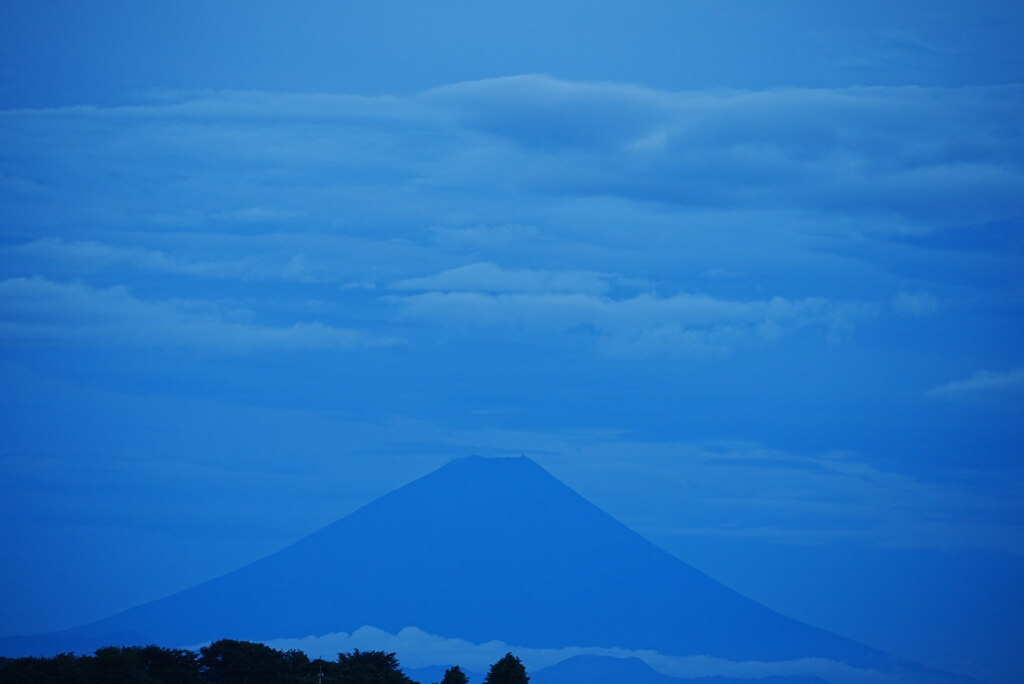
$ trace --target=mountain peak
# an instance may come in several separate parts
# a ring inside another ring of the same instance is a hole
[[[544,508],[550,512],[571,500],[575,503],[586,503],[581,497],[530,458],[523,455],[512,457],[487,457],[472,455],[455,459],[436,470],[368,505],[375,510],[394,505],[394,500],[401,500],[401,508],[417,508],[434,511],[447,510],[451,516],[446,520],[435,523],[457,528],[466,523],[459,518],[468,515],[476,520],[489,511],[495,514],[521,509],[526,513],[526,503]]]
[[[452,459],[439,470],[454,469],[459,469],[480,471],[489,470],[509,472],[515,470],[540,472],[549,477],[549,473],[533,460],[525,455],[511,456],[483,456],[474,454]]]
[[[532,487],[543,481],[568,489],[565,485],[534,461],[525,455],[515,456],[485,457],[476,454],[455,459],[420,479],[435,483],[445,477],[463,479],[465,485],[477,487],[490,486],[504,482],[524,487]]]

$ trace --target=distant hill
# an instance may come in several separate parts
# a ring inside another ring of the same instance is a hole
[[[779,614],[731,590],[644,539],[590,503],[527,458],[493,459],[471,457],[458,460],[377,500],[287,548],[212,581],[85,626],[47,635],[0,638],[0,654],[16,655],[88,652],[104,644],[155,644],[186,647],[225,637],[255,641],[349,632],[368,624],[392,633],[412,625],[430,634],[481,643],[496,640],[521,647],[550,648],[581,646],[653,651],[674,656],[703,655],[736,661],[785,661],[812,657],[868,668],[888,668],[888,656],[874,649]]]
[[[576,656],[541,670],[531,676],[531,684],[828,684],[825,680],[815,677],[791,676],[773,676],[761,678],[745,679],[726,677],[704,677],[692,679],[682,679],[661,674],[638,658],[616,658],[604,656]]]

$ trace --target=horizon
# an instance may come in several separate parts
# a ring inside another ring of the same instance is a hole
[[[204,4],[102,0],[87,5],[7,0],[0,11],[0,389],[0,549],[1,635],[42,633],[88,623],[213,579],[285,547],[457,457],[526,455],[560,481],[673,556],[772,610],[906,659],[1000,684],[1024,670],[1019,617],[1024,609],[1024,222],[1024,5],[1006,0],[833,1],[649,0],[634,6],[594,6],[581,0],[361,4],[312,0],[300,10],[277,0]]]

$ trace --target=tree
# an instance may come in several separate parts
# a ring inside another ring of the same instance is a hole
[[[527,684],[529,680],[525,668],[519,659],[511,653],[508,653],[498,661],[492,665],[483,684]]]
[[[362,651],[356,649],[351,653],[339,653],[339,684],[417,684],[402,672],[395,653],[387,653],[383,651]]]
[[[199,672],[198,653],[190,650],[182,649],[170,649],[151,645],[139,648],[139,654],[145,664],[145,669],[149,676],[164,684],[185,684],[199,681]]]
[[[307,670],[308,676],[305,681],[306,683],[327,684],[337,684],[340,680],[339,672],[341,668],[340,664],[336,661],[328,661],[318,658],[309,663]],[[322,680],[319,677],[320,673],[324,674]]]
[[[274,684],[282,679],[286,664],[285,654],[261,643],[223,639],[200,649],[201,656],[199,662],[201,666],[204,680],[210,684]]]
[[[12,659],[4,659],[0,667],[0,684],[66,684],[67,682],[90,683],[95,681],[92,675],[92,659],[88,657],[80,657],[68,652],[49,658],[28,657]]]
[[[95,676],[95,681],[101,684],[121,684],[128,682],[135,684],[157,684],[158,680],[147,674],[145,664],[138,648],[112,646],[97,649],[93,658],[93,665]]]
[[[196,652],[181,649],[173,650],[151,645],[143,647],[131,646],[125,647],[113,646],[97,649],[92,663],[97,683],[102,684],[124,684],[130,682],[134,684],[196,684],[199,680],[199,666]]]
[[[318,671],[305,653],[300,650],[294,649],[282,653],[282,681],[286,683],[289,682],[310,682]]]
[[[468,684],[468,678],[458,665],[456,665],[446,670],[443,678],[440,684]]]

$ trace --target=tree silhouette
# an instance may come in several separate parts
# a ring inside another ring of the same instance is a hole
[[[200,666],[195,652],[180,649],[176,650],[151,645],[143,647],[121,647],[113,646],[97,649],[92,663],[95,680],[101,684],[120,684],[124,682],[132,682],[136,684],[191,684],[199,681]]]
[[[77,656],[73,653],[66,653],[47,658],[28,657],[13,659],[4,658],[0,663],[0,681],[4,684],[64,684],[68,682],[94,682],[92,658],[87,656]]]
[[[529,680],[525,668],[519,659],[511,653],[508,653],[498,661],[492,665],[483,684],[527,684]]]
[[[387,653],[383,651],[362,651],[355,649],[351,654],[345,653],[339,653],[338,659],[339,665],[338,671],[340,684],[417,684],[402,672],[395,653]]]
[[[200,649],[201,656],[199,660],[204,680],[210,684],[276,684],[286,668],[286,655],[264,644],[227,639],[223,639]]]
[[[446,670],[443,678],[440,684],[468,684],[468,678],[458,665],[456,665]]]
[[[322,672],[322,684],[419,684],[402,673],[395,653],[356,650],[351,653],[339,653],[337,661],[310,660],[304,652],[297,650],[283,652],[260,643],[222,639],[201,648],[199,652],[168,649],[155,646],[135,647],[110,646],[98,649],[93,656],[68,653],[46,658],[0,658],[0,684],[312,684],[319,681]],[[458,667],[452,667],[445,674],[445,684],[467,684],[467,679]]]

